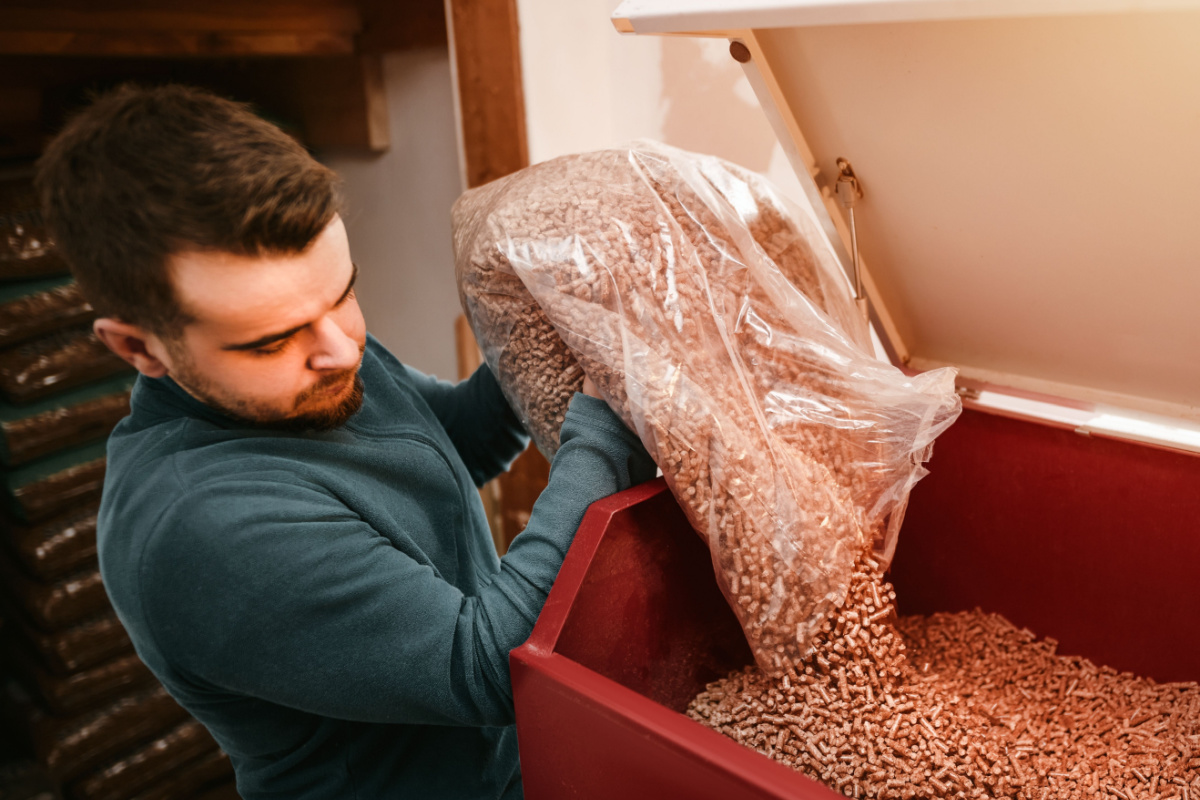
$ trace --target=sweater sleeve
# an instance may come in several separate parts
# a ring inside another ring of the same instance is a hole
[[[469,378],[456,384],[429,376],[407,365],[403,367],[410,382],[430,407],[449,436],[477,486],[481,486],[507,469],[528,444],[529,437],[503,395],[498,382],[486,364],[482,364]]]
[[[168,653],[174,667],[200,687],[233,691],[324,716],[360,721],[494,726],[514,721],[508,653],[527,638],[586,509],[594,501],[654,476],[654,466],[636,438],[602,402],[577,394],[563,426],[563,444],[553,464],[547,489],[536,503],[528,525],[501,562],[501,571],[474,596],[466,596],[416,556],[400,551],[329,494],[316,487],[260,478],[223,481],[217,486],[195,488],[167,514],[160,529],[176,531],[170,541],[190,543],[187,548],[150,545],[144,553],[141,568],[143,609],[159,648]]]

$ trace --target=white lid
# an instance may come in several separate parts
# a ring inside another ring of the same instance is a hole
[[[881,332],[895,353],[915,369],[955,365],[966,382],[1200,421],[1200,2],[1063,0],[626,0],[613,15],[619,31],[721,35],[744,42],[750,55],[746,72],[829,232],[848,243],[847,212],[831,194],[838,158],[848,158],[865,194],[854,209],[867,289]]]

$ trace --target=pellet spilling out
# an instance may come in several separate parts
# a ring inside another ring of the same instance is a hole
[[[776,679],[751,666],[710,685],[691,703],[687,714],[700,722],[853,798],[1003,797],[1024,800],[1115,799],[1200,800],[1200,685],[1193,683],[1158,684],[1075,657],[1057,655],[1055,640],[1040,640],[997,615],[979,611],[895,619],[894,594],[875,561],[858,561],[846,604],[821,628],[813,654],[791,673]]]
[[[707,537],[723,590],[738,616],[760,666],[778,675],[804,655],[821,621],[844,596],[856,552],[876,540],[885,552],[891,539],[884,520],[895,521],[933,440],[960,410],[949,370],[911,377],[872,356],[863,322],[813,219],[794,217],[763,179],[731,165],[658,145],[556,158],[467,193],[454,206],[456,262],[462,303],[489,364],[544,453],[553,454],[567,403],[586,373],[647,446],[693,526]]]

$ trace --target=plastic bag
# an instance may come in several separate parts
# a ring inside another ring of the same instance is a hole
[[[175,702],[161,685],[156,685],[144,691],[125,696],[98,710],[66,719],[37,712],[31,726],[33,749],[39,759],[62,781],[67,781],[118,757],[141,743],[154,738],[188,718],[187,712]]]
[[[0,352],[0,392],[13,404],[29,403],[89,382],[120,373],[133,371],[130,365],[105,346],[90,328],[70,328],[61,330],[47,336],[22,343]]]
[[[67,265],[57,254],[48,234],[30,175],[20,175],[0,179],[0,280],[8,280],[64,274],[68,272]]]
[[[960,413],[951,369],[911,377],[874,356],[848,285],[811,214],[790,206],[760,177],[729,164],[650,142],[626,148],[565,157],[543,163],[466,193],[453,208],[456,261],[461,300],[486,359],[541,449],[552,456],[566,405],[586,372],[655,458],[693,526],[708,539],[719,583],[740,621],[760,667],[776,675],[803,658],[822,622],[844,601],[854,560],[871,546],[884,561],[889,560],[909,490],[924,474],[933,439]]]
[[[97,556],[96,527],[99,499],[85,505],[74,507],[46,521],[33,525],[19,525],[0,518],[0,530],[7,534],[8,545],[25,572],[43,582],[56,580],[95,562]]]
[[[99,707],[115,698],[153,683],[155,679],[149,669],[133,654],[117,658],[67,676],[56,676],[43,669],[32,655],[22,647],[11,648],[8,655],[13,673],[46,710],[55,715],[74,715]]]
[[[135,652],[132,642],[113,610],[109,609],[100,614],[60,631],[49,633],[36,630],[17,614],[7,621],[6,637],[12,645],[24,647],[38,657],[42,666],[55,675],[65,676],[92,667],[119,656]]]
[[[134,380],[134,375],[120,375],[66,391],[24,406],[15,406],[0,398],[0,465],[19,466],[40,457],[108,435],[118,422],[129,413],[129,401]]]
[[[87,321],[94,317],[93,309],[84,297],[77,284],[68,277],[23,282],[0,287],[0,347],[4,347],[72,325]]]
[[[46,633],[60,632],[98,614],[110,606],[98,565],[93,562],[76,572],[49,584],[29,578],[21,572],[5,553],[0,553],[0,578],[12,603],[35,628]]]
[[[62,451],[8,471],[0,481],[0,501],[16,519],[25,522],[37,522],[56,515],[73,504],[81,504],[97,498],[101,495],[106,467],[106,448],[104,440]]]
[[[218,753],[218,745],[204,726],[196,720],[188,719],[153,741],[109,764],[92,774],[73,782],[69,788],[70,796],[79,800],[120,800],[134,797],[141,792],[155,789],[160,782],[172,781],[176,773],[193,762]],[[194,783],[190,789],[199,788]]]

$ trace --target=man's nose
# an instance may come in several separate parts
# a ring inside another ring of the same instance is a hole
[[[352,369],[357,366],[360,355],[360,349],[357,341],[343,330],[331,316],[325,316],[315,323],[312,328],[316,340],[314,350],[307,361],[310,369],[320,371]]]

